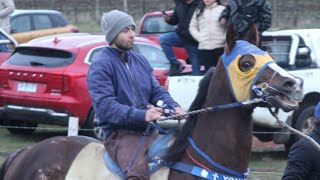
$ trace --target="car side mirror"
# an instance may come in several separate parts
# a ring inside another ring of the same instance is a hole
[[[312,65],[312,61],[310,56],[311,52],[310,48],[305,46],[306,47],[302,47],[298,48],[297,53],[295,65],[297,68],[301,68],[310,67]]]
[[[302,47],[298,48],[297,56],[298,55],[299,56],[306,57],[310,56],[311,52],[310,48],[308,47]]]

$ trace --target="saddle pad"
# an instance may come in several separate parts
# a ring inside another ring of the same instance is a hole
[[[121,180],[121,177],[120,177],[107,168],[103,158],[104,152],[105,154],[105,149],[103,145],[99,143],[92,142],[83,148],[75,158],[71,165],[65,178],[65,180],[102,180]],[[166,167],[162,167],[151,175],[151,180],[164,180],[168,179],[170,169]]]
[[[121,179],[116,175],[114,174],[106,168],[104,161],[102,157],[105,150],[104,146],[101,144],[92,142],[83,148],[75,158],[70,167],[66,176],[65,180],[86,180],[90,179],[95,180],[116,179]]]

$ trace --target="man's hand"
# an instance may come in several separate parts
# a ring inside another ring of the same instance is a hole
[[[154,121],[158,119],[162,116],[163,113],[162,108],[154,107],[155,106],[150,106],[146,112],[145,117],[145,121],[148,122]]]
[[[186,112],[180,107],[176,107],[175,110],[174,115],[178,115],[181,117],[178,118],[179,120],[184,119],[186,119],[188,116]]]
[[[164,21],[168,23],[170,20],[171,19],[170,16],[166,15],[168,14],[163,14]]]

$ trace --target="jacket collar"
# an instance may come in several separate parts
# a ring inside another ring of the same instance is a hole
[[[113,54],[117,56],[124,62],[128,62],[128,51],[123,51],[116,48],[111,47],[107,47]]]
[[[206,7],[209,9],[212,9],[218,6],[218,4],[219,3],[215,2],[214,3]]]

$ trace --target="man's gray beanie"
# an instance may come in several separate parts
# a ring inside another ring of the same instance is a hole
[[[102,30],[106,36],[106,41],[107,39],[108,43],[112,43],[113,41],[120,32],[125,28],[132,25],[135,27],[136,26],[132,16],[118,10],[113,10],[107,13],[103,13],[102,19],[101,20],[101,24]]]

